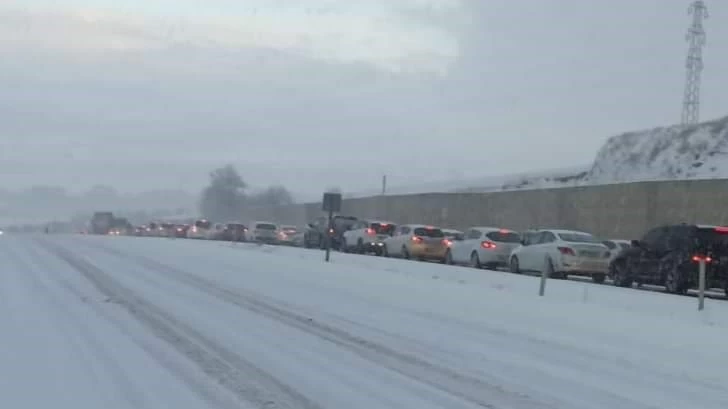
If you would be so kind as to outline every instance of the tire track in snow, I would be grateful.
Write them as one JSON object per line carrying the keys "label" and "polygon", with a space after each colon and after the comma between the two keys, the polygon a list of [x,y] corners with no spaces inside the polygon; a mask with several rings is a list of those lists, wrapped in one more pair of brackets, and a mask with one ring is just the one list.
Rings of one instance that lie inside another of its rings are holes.
{"label": "tire track in snow", "polygon": [[24,257],[17,253],[12,256],[17,258],[18,265],[27,265],[26,275],[44,299],[53,306],[53,313],[63,318],[63,322],[69,322],[74,325],[70,328],[60,325],[67,336],[66,337],[80,353],[75,354],[76,359],[83,361],[86,366],[93,371],[94,367],[91,358],[86,352],[91,352],[91,356],[95,357],[108,372],[103,375],[108,376],[119,389],[119,397],[132,407],[143,407],[145,399],[143,394],[128,377],[117,360],[109,352],[90,328],[76,314],[72,313],[68,305],[59,298],[57,293],[51,289],[47,281],[41,275],[40,271],[54,271],[49,265],[42,262],[48,258],[40,254],[34,246],[23,246],[26,254],[29,258]]}
{"label": "tire track in snow", "polygon": [[386,368],[468,402],[487,409],[509,408],[538,409],[558,408],[558,404],[538,401],[524,394],[506,390],[501,386],[488,383],[479,378],[467,375],[446,367],[429,362],[416,356],[375,343],[280,306],[279,303],[261,295],[240,289],[233,291],[191,273],[140,255],[126,253],[97,243],[83,243],[125,260],[131,261],[224,301],[320,338],[352,352],[361,357]]}
{"label": "tire track in snow", "polygon": [[192,328],[180,322],[174,317],[140,297],[116,281],[108,274],[94,265],[64,248],[42,240],[41,244],[59,258],[63,260],[79,272],[101,292],[126,309],[129,313],[158,337],[165,341],[200,367],[203,372],[241,399],[258,407],[269,409],[322,409],[319,405],[271,376],[236,354],[211,341]]}

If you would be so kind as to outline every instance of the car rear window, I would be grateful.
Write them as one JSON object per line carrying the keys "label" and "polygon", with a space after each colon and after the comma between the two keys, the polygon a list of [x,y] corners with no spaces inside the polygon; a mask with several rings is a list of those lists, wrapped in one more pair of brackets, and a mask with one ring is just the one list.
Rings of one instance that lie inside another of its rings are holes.
{"label": "car rear window", "polygon": [[583,233],[559,233],[558,236],[563,240],[568,242],[579,243],[597,243],[601,244],[601,242],[595,237],[589,234]]}
{"label": "car rear window", "polygon": [[380,223],[371,223],[370,228],[375,231],[376,234],[385,235],[392,235],[396,227],[394,224]]}
{"label": "car rear window", "polygon": [[728,250],[728,232],[718,231],[714,229],[706,229],[702,228],[698,230],[696,236],[698,247],[705,247],[710,248],[714,250],[719,250],[719,249],[724,251]]}
{"label": "car rear window", "polygon": [[208,229],[211,227],[211,222],[204,220],[199,220],[195,222],[195,227],[199,228]]}
{"label": "car rear window", "polygon": [[425,228],[419,227],[414,229],[414,235],[419,236],[426,237],[441,238],[445,237],[444,233],[441,229],[437,228]]}
{"label": "car rear window", "polygon": [[486,234],[486,237],[491,240],[496,242],[513,243],[520,243],[521,239],[520,235],[515,232],[508,232],[494,231]]}
{"label": "car rear window", "polygon": [[263,230],[276,230],[277,228],[277,226],[273,224],[267,223],[259,223],[257,224],[256,225],[256,229]]}
{"label": "car rear window", "polygon": [[245,226],[242,224],[230,223],[232,224],[227,224],[226,228],[227,227],[229,229],[235,229],[240,230],[245,229]]}

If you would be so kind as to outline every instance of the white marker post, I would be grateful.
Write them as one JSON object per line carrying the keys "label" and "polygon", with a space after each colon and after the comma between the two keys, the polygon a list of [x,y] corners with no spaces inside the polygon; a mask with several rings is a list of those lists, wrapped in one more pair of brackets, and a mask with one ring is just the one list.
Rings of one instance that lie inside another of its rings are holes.
{"label": "white marker post", "polygon": [[549,274],[548,272],[549,268],[544,268],[544,269],[541,276],[539,292],[539,296],[544,296],[545,292],[546,282]]}
{"label": "white marker post", "polygon": [[699,304],[698,308],[701,312],[704,308],[704,304],[706,281],[706,256],[701,256],[699,260],[699,275],[698,296]]}

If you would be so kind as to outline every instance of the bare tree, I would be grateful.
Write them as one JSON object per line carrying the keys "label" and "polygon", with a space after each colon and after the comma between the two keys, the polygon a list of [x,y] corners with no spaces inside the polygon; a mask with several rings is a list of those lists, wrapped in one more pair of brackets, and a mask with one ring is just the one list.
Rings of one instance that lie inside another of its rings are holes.
{"label": "bare tree", "polygon": [[234,167],[230,164],[214,170],[210,174],[210,184],[203,190],[199,205],[200,212],[205,217],[214,220],[234,220],[238,219],[245,204],[245,191],[247,185]]}

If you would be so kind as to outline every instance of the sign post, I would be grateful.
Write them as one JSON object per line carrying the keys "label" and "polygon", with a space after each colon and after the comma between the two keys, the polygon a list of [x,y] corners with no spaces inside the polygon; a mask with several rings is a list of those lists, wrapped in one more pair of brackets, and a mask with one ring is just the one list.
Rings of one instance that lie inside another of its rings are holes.
{"label": "sign post", "polygon": [[329,263],[330,255],[332,236],[333,231],[334,233],[333,218],[334,212],[340,212],[341,208],[342,196],[340,193],[324,193],[322,203],[322,210],[328,212],[328,225],[325,237],[325,261]]}

